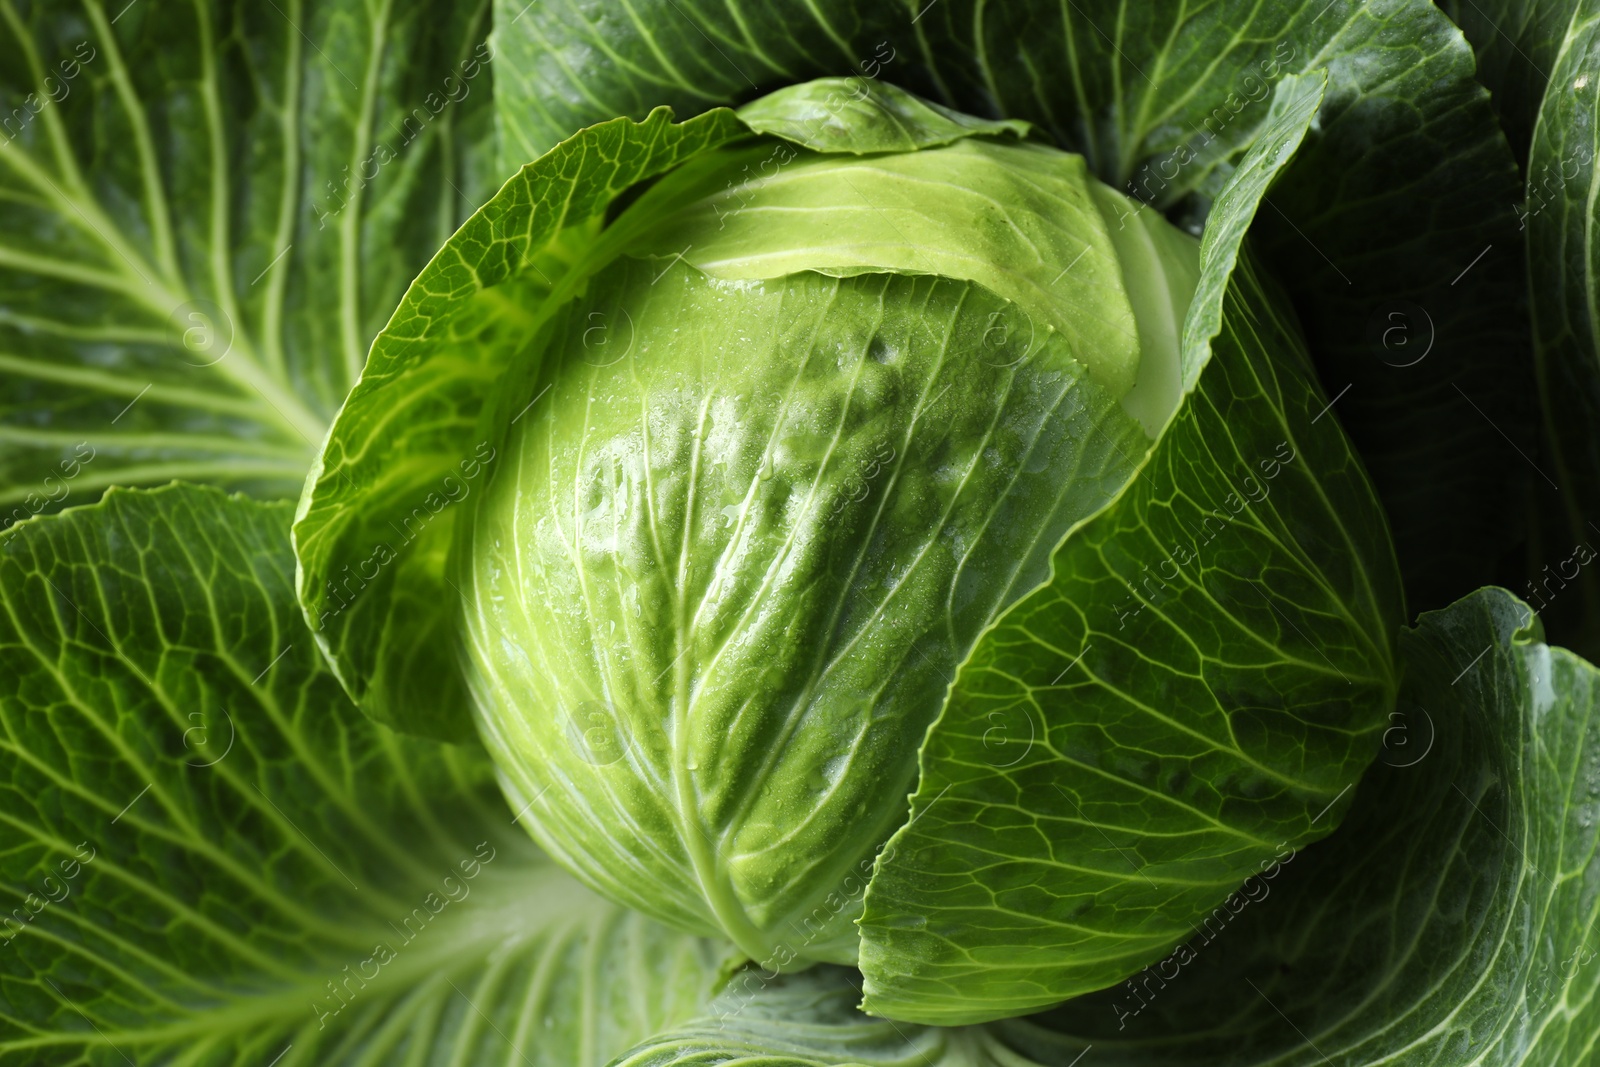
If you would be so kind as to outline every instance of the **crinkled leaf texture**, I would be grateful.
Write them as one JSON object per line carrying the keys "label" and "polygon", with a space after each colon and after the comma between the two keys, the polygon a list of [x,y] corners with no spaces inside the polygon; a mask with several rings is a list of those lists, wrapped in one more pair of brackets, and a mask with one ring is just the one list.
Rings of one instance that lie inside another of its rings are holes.
{"label": "crinkled leaf texture", "polygon": [[1254,239],[1271,275],[1290,292],[1324,384],[1372,476],[1391,520],[1410,600],[1417,609],[1442,605],[1497,577],[1500,557],[1518,541],[1525,511],[1503,506],[1537,477],[1516,449],[1533,453],[1535,392],[1523,304],[1516,287],[1522,268],[1513,212],[1516,168],[1460,33],[1428,0],[1239,0],[1194,4],[1115,0],[897,0],[637,0],[622,6],[571,0],[497,0],[496,49],[504,61],[495,104],[505,172],[587,124],[668,104],[686,115],[826,74],[889,81],[972,115],[1030,121],[1064,148],[1084,154],[1100,179],[1191,220],[1201,219],[1243,153],[1268,123],[1273,86],[1286,74],[1326,69],[1327,101],[1305,146],[1262,212]]}
{"label": "crinkled leaf texture", "polygon": [[204,488],[176,486],[153,491],[112,490],[100,504],[30,521],[0,536],[0,725],[0,1064],[349,1064],[405,1063],[599,1065],[646,1034],[702,1010],[716,976],[716,950],[593,897],[532,850],[493,786],[482,753],[403,738],[361,717],[323,666],[293,598],[288,505],[262,505]]}
{"label": "crinkled leaf texture", "polygon": [[755,970],[738,975],[703,1019],[645,1043],[617,1061],[618,1067],[675,1067],[733,1062],[770,1067],[850,1065],[1193,1067],[1567,1067],[1592,1062],[1600,1045],[1600,866],[1594,829],[1600,816],[1600,671],[1574,654],[1543,644],[1529,608],[1503,591],[1490,589],[1429,615],[1401,636],[1405,683],[1384,756],[1363,779],[1345,824],[1332,837],[1266,867],[1202,925],[1184,949],[1118,987],[1031,1018],[956,1029],[925,1028],[870,1018],[853,1011],[859,978],[832,968],[768,980]]}
{"label": "crinkled leaf texture", "polygon": [[285,498],[297,493],[334,412],[361,371],[369,344],[420,267],[488,192],[491,87],[488,1],[394,0],[379,5],[353,0],[199,0],[169,4],[101,0],[5,0],[0,3],[0,526],[68,504],[91,503],[107,485],[156,485],[181,477]]}

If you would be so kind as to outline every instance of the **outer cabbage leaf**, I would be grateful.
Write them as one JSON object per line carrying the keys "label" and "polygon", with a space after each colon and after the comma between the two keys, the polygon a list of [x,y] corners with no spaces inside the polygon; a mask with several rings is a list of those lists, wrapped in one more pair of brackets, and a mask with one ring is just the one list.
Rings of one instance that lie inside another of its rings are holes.
{"label": "outer cabbage leaf", "polygon": [[1550,629],[1589,655],[1600,654],[1600,578],[1587,563],[1594,557],[1596,508],[1600,505],[1600,445],[1594,425],[1600,414],[1600,205],[1594,192],[1600,177],[1600,106],[1600,3],[1587,0],[1578,4],[1549,70],[1550,86],[1539,111],[1529,156],[1527,198],[1523,215],[1529,259],[1529,291],[1549,442],[1549,472],[1562,491],[1545,497],[1553,520],[1545,539],[1545,561],[1528,584],[1524,596],[1547,618]]}
{"label": "outer cabbage leaf", "polygon": [[1594,199],[1595,153],[1600,144],[1592,80],[1597,63],[1596,24],[1600,7],[1578,0],[1484,0],[1443,5],[1460,23],[1478,52],[1479,77],[1491,90],[1496,109],[1523,166],[1525,185],[1517,211],[1526,247],[1534,345],[1545,423],[1535,504],[1541,523],[1526,567],[1525,595],[1556,639],[1591,657],[1600,656],[1600,577],[1585,566],[1596,532],[1592,518],[1600,504],[1600,450],[1595,447],[1593,425],[1600,408],[1600,351],[1597,345],[1597,283],[1594,232],[1600,224]]}
{"label": "outer cabbage leaf", "polygon": [[1532,455],[1535,391],[1522,303],[1513,284],[1522,271],[1514,220],[1516,169],[1460,34],[1427,0],[1238,0],[1200,5],[1094,0],[1070,3],[963,0],[724,2],[720,0],[640,0],[618,7],[571,0],[497,0],[495,43],[505,62],[496,107],[506,170],[589,122],[669,104],[685,115],[825,74],[887,80],[968,113],[1030,121],[1068,150],[1083,153],[1099,178],[1187,219],[1200,220],[1244,151],[1266,126],[1274,83],[1287,74],[1325,68],[1330,79],[1326,102],[1304,149],[1262,212],[1256,237],[1268,271],[1290,291],[1320,374],[1375,481],[1390,517],[1412,603],[1439,606],[1496,577],[1500,557],[1520,540],[1524,511],[1502,506],[1540,478],[1520,452]]}
{"label": "outer cabbage leaf", "polygon": [[1581,0],[1444,0],[1440,5],[1461,28],[1477,54],[1477,78],[1490,90],[1491,100],[1519,162],[1526,166],[1536,123],[1554,69],[1564,49],[1570,25]]}
{"label": "outer cabbage leaf", "polygon": [[[586,276],[569,263],[560,241],[564,227],[586,234],[618,194],[695,154],[749,132],[728,111],[716,111],[676,126],[665,108],[639,123],[620,118],[585,131],[521,171],[469,220],[417,278],[374,347],[361,381],[351,393],[310,477],[294,529],[302,601],[314,633],[350,694],[370,717],[409,732],[447,739],[470,736],[466,696],[456,664],[454,593],[443,567],[458,515],[453,505],[474,493],[497,453],[490,402],[507,370],[536,331],[540,303],[560,305],[552,291]],[[536,374],[537,361],[518,372]]]}
{"label": "outer cabbage leaf", "polygon": [[869,1012],[946,1025],[1014,1015],[1110,984],[1164,953],[1265,859],[1330,831],[1343,813],[1349,789],[1374,753],[1396,686],[1390,637],[1402,619],[1398,577],[1378,503],[1310,371],[1296,331],[1239,247],[1260,198],[1297,148],[1318,106],[1319,80],[1285,82],[1274,119],[1219,198],[1201,252],[1201,283],[1184,328],[1185,403],[1140,472],[1113,506],[1073,533],[1054,553],[1051,581],[1000,618],[969,655],[925,744],[910,820],[888,843],[866,892],[861,957]]}
{"label": "outer cabbage leaf", "polygon": [[487,0],[466,4],[413,0],[386,3],[218,0],[177,3],[5,0],[0,5],[0,526],[64,505],[91,502],[108,485],[158,484],[180,477],[285,497],[297,492],[333,413],[360,372],[370,342],[415,273],[483,195],[491,127]]}
{"label": "outer cabbage leaf", "polygon": [[662,1067],[735,1062],[772,1067],[919,1065],[926,1067],[1317,1067],[1563,1067],[1592,1061],[1600,1042],[1600,928],[1595,889],[1600,873],[1594,826],[1600,807],[1600,670],[1565,650],[1544,645],[1528,608],[1501,590],[1486,590],[1423,619],[1401,639],[1406,682],[1382,760],[1367,773],[1344,825],[1329,839],[1265,867],[1175,955],[1119,986],[1039,1016],[959,1029],[926,1028],[870,1018],[851,1010],[860,979],[839,968],[770,979],[757,970],[740,973],[702,1019],[644,1043],[615,1062],[621,1067]]}
{"label": "outer cabbage leaf", "polygon": [[396,1062],[600,1064],[648,1032],[701,1010],[716,975],[716,949],[595,899],[532,850],[496,792],[480,751],[446,748],[395,735],[355,712],[321,663],[293,598],[287,505],[263,506],[210,489],[175,487],[149,492],[111,491],[100,504],[26,522],[0,536],[0,668],[9,682],[0,707],[0,1064],[366,1064]]}

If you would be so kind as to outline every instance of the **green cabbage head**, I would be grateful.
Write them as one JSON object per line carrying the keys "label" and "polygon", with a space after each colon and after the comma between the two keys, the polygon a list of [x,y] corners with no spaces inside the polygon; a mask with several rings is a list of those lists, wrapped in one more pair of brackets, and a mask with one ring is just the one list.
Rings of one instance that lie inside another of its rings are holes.
{"label": "green cabbage head", "polygon": [[[429,566],[439,571],[436,642],[457,649],[472,715],[518,818],[545,849],[600,892],[682,929],[728,938],[737,953],[778,972],[822,961],[860,966],[869,1011],[941,1024],[1015,1014],[1114,983],[1159,958],[1250,877],[1336,824],[1393,703],[1392,634],[1400,612],[1391,552],[1371,491],[1313,379],[1293,320],[1226,227],[1203,241],[1092,176],[1083,158],[1036,139],[1028,125],[959,115],[887,85],[824,79],[674,125],[665,114],[595,126],[524,169],[447,247],[415,291],[491,267],[512,279],[473,298],[427,372],[479,402],[488,473],[394,571],[415,612]],[[505,248],[554,212],[563,220],[507,268]],[[433,654],[418,641],[391,661]]]}
{"label": "green cabbage head", "polygon": [[[1141,452],[1140,423],[1158,433],[1178,398],[1178,332],[1196,284],[1199,242],[1088,175],[1082,157],[929,111],[904,135],[887,122],[840,123],[824,152],[764,140],[708,152],[663,179],[628,207],[584,254],[607,260],[551,322],[537,402],[507,432],[505,469],[480,499],[463,567],[470,671],[483,730],[516,793],[549,802],[540,838],[586,873],[680,923],[722,931],[758,960],[851,875],[865,874],[886,838],[905,821],[920,747],[958,664],[997,614],[1047,579],[1052,549],[1116,490],[1118,451]],[[855,963],[860,893],[801,948],[805,958]]]}

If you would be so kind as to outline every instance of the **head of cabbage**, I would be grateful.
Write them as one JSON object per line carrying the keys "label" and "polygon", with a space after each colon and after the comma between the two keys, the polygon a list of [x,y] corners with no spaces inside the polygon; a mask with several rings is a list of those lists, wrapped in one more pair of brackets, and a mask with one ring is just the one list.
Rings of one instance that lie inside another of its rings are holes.
{"label": "head of cabbage", "polygon": [[[1027,125],[957,114],[888,85],[823,79],[761,97],[640,181],[619,160],[703,121],[596,126],[530,165],[440,255],[470,264],[504,255],[482,237],[551,208],[530,191],[565,188],[564,224],[516,268],[527,284],[488,289],[468,312],[516,324],[514,354],[482,392],[476,430],[495,441],[493,468],[419,556],[443,572],[437,639],[455,648],[474,721],[518,818],[549,853],[604,894],[682,929],[728,938],[736,954],[778,972],[822,961],[860,966],[868,1011],[945,1024],[1015,1014],[1113,983],[1160,957],[1251,875],[1335,826],[1393,704],[1398,582],[1379,508],[1310,371],[1293,318],[1232,236],[1197,238],[1092,176],[1082,158],[1036,140]],[[481,340],[465,329],[445,357],[472,367]]]}

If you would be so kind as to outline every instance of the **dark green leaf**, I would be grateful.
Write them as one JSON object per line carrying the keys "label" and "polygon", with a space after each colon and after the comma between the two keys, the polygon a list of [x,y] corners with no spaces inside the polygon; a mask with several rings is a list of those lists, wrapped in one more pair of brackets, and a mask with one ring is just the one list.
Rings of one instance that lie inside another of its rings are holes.
{"label": "dark green leaf", "polygon": [[1477,79],[1490,90],[1492,102],[1519,162],[1526,164],[1539,110],[1580,0],[1442,0],[1439,6],[1460,26],[1477,53]]}
{"label": "dark green leaf", "polygon": [[1484,590],[1401,634],[1405,684],[1378,763],[1371,769],[1339,834],[1258,875],[1188,943],[1190,959],[1169,958],[1123,985],[1035,1020],[1057,1037],[1018,1024],[1007,1040],[1045,1062],[1068,1060],[1092,1042],[1096,1061],[1110,1067],[1244,1064],[1345,1067],[1468,1064],[1484,1067],[1565,1067],[1592,1062],[1600,1037],[1600,943],[1595,886],[1600,880],[1595,827],[1600,808],[1600,671],[1575,655],[1543,644],[1528,607],[1500,590]]}
{"label": "dark green leaf", "polygon": [[1600,1],[1583,0],[1566,32],[1539,115],[1529,160],[1527,199],[1524,212],[1535,345],[1540,368],[1549,443],[1549,473],[1562,490],[1549,500],[1551,526],[1544,543],[1546,562],[1527,585],[1525,596],[1548,620],[1552,630],[1586,654],[1600,654],[1600,575],[1580,561],[1600,538],[1600,437],[1595,427],[1600,415],[1600,206],[1594,191],[1600,176],[1600,107]]}

